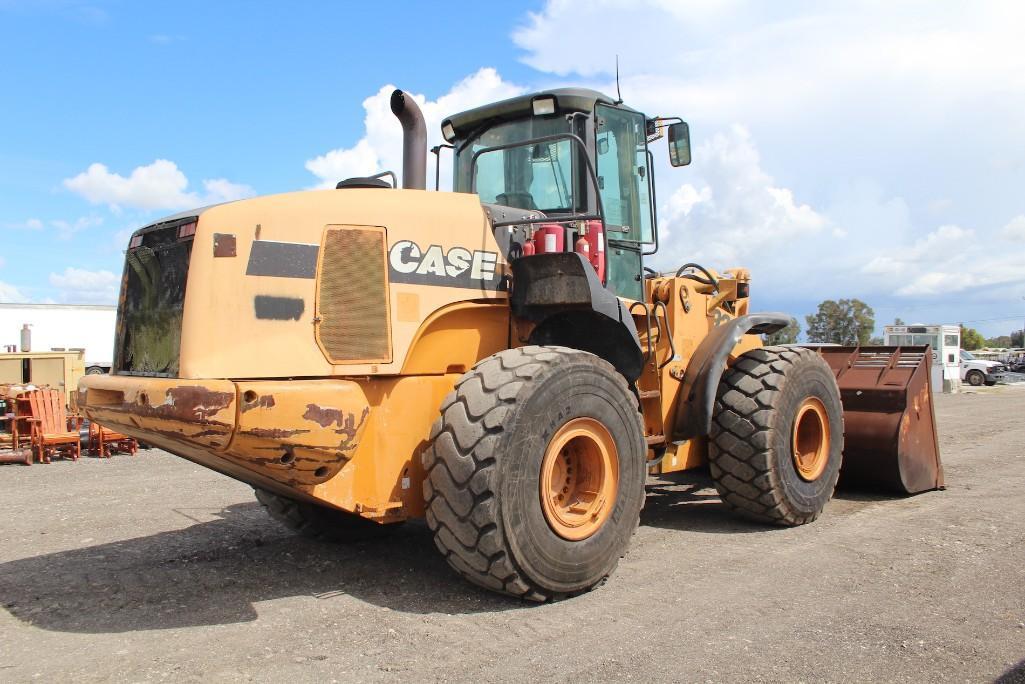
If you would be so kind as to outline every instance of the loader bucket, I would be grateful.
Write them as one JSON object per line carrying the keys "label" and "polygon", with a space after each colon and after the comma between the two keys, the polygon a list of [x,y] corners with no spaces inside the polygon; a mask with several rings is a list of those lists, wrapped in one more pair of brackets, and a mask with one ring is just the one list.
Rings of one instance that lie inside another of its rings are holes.
{"label": "loader bucket", "polygon": [[944,487],[943,472],[939,453],[930,379],[931,351],[929,346],[899,347],[871,346],[867,347],[822,347],[817,350],[835,373],[844,410],[844,444],[841,484],[881,488],[903,494],[912,494]]}

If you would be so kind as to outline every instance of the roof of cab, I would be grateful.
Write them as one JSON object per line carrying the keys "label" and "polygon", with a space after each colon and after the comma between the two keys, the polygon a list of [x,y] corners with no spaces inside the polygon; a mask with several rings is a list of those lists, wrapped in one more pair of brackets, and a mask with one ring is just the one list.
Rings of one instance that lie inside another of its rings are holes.
{"label": "roof of cab", "polygon": [[443,123],[451,123],[458,139],[485,124],[532,115],[532,101],[537,98],[550,95],[555,97],[558,111],[567,112],[571,111],[592,112],[597,103],[612,105],[617,104],[614,99],[598,91],[581,88],[560,88],[531,93],[489,104],[450,116]]}

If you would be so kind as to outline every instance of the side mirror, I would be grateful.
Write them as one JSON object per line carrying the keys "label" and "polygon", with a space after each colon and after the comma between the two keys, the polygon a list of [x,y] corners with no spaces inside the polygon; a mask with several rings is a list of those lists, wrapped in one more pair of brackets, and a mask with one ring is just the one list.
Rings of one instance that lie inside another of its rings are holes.
{"label": "side mirror", "polygon": [[689,125],[685,122],[678,122],[670,125],[668,129],[668,142],[670,162],[673,167],[685,166],[691,164],[691,153],[689,131]]}

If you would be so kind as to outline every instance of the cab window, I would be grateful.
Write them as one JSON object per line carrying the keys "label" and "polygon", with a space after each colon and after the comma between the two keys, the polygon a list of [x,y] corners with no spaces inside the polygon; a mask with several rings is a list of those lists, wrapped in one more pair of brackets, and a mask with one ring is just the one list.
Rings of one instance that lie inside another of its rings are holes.
{"label": "cab window", "polygon": [[600,104],[595,109],[596,149],[598,182],[610,239],[642,243],[653,243],[653,232],[649,186],[650,170],[647,157],[645,121],[643,114]]}
{"label": "cab window", "polygon": [[476,173],[476,190],[482,201],[517,208],[555,213],[568,213],[577,211],[574,190],[575,167],[574,150],[569,139],[551,142],[532,144],[485,152],[478,157]]}

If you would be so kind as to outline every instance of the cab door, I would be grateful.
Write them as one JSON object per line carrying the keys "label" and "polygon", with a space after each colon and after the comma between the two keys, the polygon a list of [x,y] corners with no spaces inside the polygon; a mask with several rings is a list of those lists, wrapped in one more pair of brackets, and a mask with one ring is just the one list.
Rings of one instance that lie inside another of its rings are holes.
{"label": "cab door", "polygon": [[599,104],[595,109],[595,155],[599,189],[608,232],[609,250],[606,256],[608,276],[607,287],[619,296],[639,300],[643,298],[643,248],[654,241],[650,184],[651,170],[648,163],[645,118],[642,114],[628,109]]}

